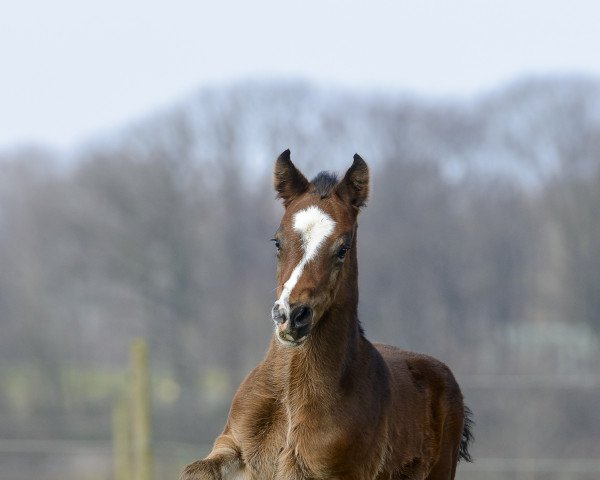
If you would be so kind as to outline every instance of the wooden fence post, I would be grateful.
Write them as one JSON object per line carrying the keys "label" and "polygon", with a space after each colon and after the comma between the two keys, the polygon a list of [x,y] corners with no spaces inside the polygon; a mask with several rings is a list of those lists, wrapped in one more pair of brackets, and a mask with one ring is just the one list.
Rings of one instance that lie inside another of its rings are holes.
{"label": "wooden fence post", "polygon": [[117,399],[113,408],[113,436],[114,480],[152,480],[153,472],[152,438],[151,423],[151,392],[148,350],[146,342],[142,339],[136,339],[130,346],[130,369],[125,390]]}
{"label": "wooden fence post", "polygon": [[114,480],[131,480],[131,449],[129,421],[129,407],[127,399],[123,394],[117,399],[113,409],[113,448],[114,470]]}

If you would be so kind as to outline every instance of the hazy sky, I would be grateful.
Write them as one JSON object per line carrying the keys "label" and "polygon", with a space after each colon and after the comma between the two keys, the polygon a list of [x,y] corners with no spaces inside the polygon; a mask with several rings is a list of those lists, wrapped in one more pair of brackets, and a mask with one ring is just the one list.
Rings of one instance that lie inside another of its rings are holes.
{"label": "hazy sky", "polygon": [[365,90],[410,91],[428,95],[469,95],[494,87],[522,75],[573,72],[600,76],[600,1],[508,0],[491,2],[482,0],[346,1],[309,0],[297,1],[217,1],[39,0],[6,1],[0,9],[0,148],[35,140],[59,147],[69,147],[95,134],[107,132],[184,97],[203,85],[217,85],[247,78],[296,78]]}

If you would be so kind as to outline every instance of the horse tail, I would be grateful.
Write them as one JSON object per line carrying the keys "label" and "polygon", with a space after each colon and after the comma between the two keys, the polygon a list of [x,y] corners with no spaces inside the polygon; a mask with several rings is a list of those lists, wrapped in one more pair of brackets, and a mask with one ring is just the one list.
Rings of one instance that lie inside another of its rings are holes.
{"label": "horse tail", "polygon": [[473,459],[468,449],[471,443],[474,439],[472,430],[474,425],[473,414],[469,407],[468,408],[465,404],[464,409],[464,424],[463,429],[462,436],[459,448],[459,460],[463,460],[467,462],[472,462]]}

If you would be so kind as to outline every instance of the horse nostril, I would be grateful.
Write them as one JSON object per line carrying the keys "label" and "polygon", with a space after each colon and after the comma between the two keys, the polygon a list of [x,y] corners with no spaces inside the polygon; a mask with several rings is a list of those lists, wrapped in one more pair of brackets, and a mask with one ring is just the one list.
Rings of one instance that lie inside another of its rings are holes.
{"label": "horse nostril", "polygon": [[312,310],[309,306],[305,305],[299,305],[293,309],[290,316],[291,318],[291,323],[294,328],[300,328],[306,326],[310,322],[312,315]]}
{"label": "horse nostril", "polygon": [[272,317],[273,321],[277,324],[281,324],[285,322],[285,317],[284,312],[278,307],[280,306],[275,305],[272,309]]}

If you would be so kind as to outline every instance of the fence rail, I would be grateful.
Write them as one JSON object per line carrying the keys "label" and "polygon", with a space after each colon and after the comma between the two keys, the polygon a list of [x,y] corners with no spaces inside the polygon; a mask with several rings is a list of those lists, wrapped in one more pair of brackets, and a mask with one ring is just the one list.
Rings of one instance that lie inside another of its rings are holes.
{"label": "fence rail", "polygon": [[[460,469],[465,472],[474,473],[498,473],[581,474],[600,474],[600,459],[580,458],[478,458],[473,464],[461,463]],[[110,441],[86,441],[56,440],[0,439],[0,455],[7,454],[25,454],[29,455],[48,454],[71,455],[94,454],[102,457],[111,455],[112,446]],[[155,453],[158,458],[190,458],[200,456],[211,448],[207,445],[197,445],[179,442],[155,442]]]}
{"label": "fence rail", "polygon": [[591,474],[600,473],[600,459],[548,458],[477,458],[473,464],[461,464],[460,468],[466,472],[483,472],[488,473],[495,472],[499,473],[503,472],[510,473],[534,473],[555,474],[562,473]]}
{"label": "fence rail", "polygon": [[[27,454],[40,455],[49,454],[72,455],[90,454],[105,455],[112,455],[113,444],[107,440],[87,440],[83,441],[75,440],[37,439],[0,439],[0,455],[5,454]],[[189,456],[198,455],[210,451],[210,445],[198,445],[180,442],[162,442],[158,441],[153,444],[158,456]]]}
{"label": "fence rail", "polygon": [[573,388],[586,389],[593,389],[600,388],[600,375],[596,374],[550,374],[546,375],[540,374],[510,374],[504,375],[500,374],[482,375],[464,375],[456,374],[457,378],[462,388],[485,389],[569,389]]}

